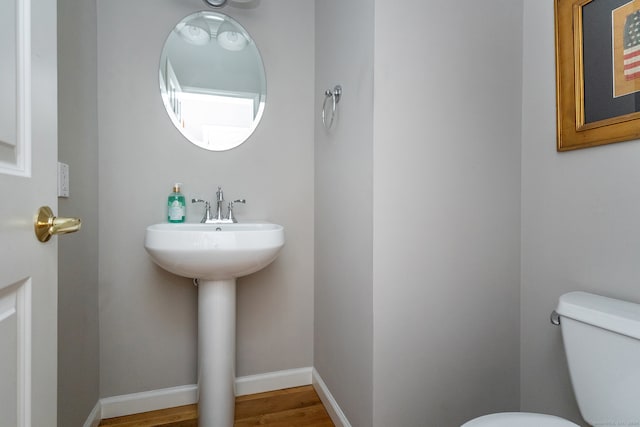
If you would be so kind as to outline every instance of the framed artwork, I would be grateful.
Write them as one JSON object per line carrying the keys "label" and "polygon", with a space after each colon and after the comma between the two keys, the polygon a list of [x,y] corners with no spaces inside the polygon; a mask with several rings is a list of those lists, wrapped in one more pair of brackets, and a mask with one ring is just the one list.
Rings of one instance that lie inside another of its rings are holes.
{"label": "framed artwork", "polygon": [[640,139],[640,0],[555,0],[556,63],[557,97],[557,151],[565,151],[636,139]]}

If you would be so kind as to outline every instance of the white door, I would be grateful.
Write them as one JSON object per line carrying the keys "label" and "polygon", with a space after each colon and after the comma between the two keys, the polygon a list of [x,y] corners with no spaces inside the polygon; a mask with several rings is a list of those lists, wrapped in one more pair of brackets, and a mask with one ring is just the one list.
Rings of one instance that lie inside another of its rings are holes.
{"label": "white door", "polygon": [[0,0],[0,427],[47,427],[56,425],[57,361],[57,236],[46,243],[39,243],[34,234],[34,216],[41,205],[48,205],[57,211],[57,93],[56,0],[44,0]]}

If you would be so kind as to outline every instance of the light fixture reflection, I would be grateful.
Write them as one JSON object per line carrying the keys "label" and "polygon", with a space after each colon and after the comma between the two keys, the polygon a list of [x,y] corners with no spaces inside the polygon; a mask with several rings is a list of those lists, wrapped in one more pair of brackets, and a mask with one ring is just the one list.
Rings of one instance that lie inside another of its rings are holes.
{"label": "light fixture reflection", "polygon": [[231,51],[241,51],[246,47],[248,43],[247,39],[242,32],[238,31],[233,25],[228,22],[224,22],[220,27],[217,34],[217,40],[220,46],[225,49]]}
{"label": "light fixture reflection", "polygon": [[208,44],[211,39],[210,27],[204,19],[200,18],[196,18],[186,23],[181,28],[177,30],[179,35],[187,42],[191,44],[200,46]]}

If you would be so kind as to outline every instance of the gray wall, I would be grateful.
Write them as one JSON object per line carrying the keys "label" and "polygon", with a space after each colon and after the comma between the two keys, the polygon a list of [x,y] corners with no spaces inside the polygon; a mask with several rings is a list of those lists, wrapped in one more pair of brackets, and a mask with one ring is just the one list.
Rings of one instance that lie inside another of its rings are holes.
{"label": "gray wall", "polygon": [[401,2],[376,1],[375,8],[375,85],[373,177],[373,265],[374,317],[373,388],[374,426],[457,426],[466,420],[484,413],[519,409],[520,158],[522,2],[510,0],[466,2],[408,0]]}
{"label": "gray wall", "polygon": [[58,426],[82,426],[99,398],[99,347],[98,302],[98,150],[97,126],[96,1],[58,0],[58,42],[59,146],[59,160],[70,165],[71,198],[59,200],[58,216],[79,216],[83,222],[81,231],[59,239],[58,348]]}
{"label": "gray wall", "polygon": [[489,2],[479,6],[442,2],[373,2],[364,0],[347,5],[329,1],[316,3],[316,76],[317,116],[324,90],[340,82],[345,88],[336,127],[328,133],[316,122],[316,267],[314,364],[353,426],[430,425],[453,426],[487,412],[519,409],[520,150],[522,3],[503,0]]}
{"label": "gray wall", "polygon": [[583,290],[640,303],[640,264],[637,259],[640,248],[640,201],[637,184],[640,179],[640,143],[628,142],[565,153],[556,152],[554,31],[553,0],[525,0],[522,156],[522,326],[521,393],[522,409],[556,414],[586,425],[579,415],[570,383],[559,329],[551,326],[548,320],[549,313],[555,308],[560,295],[571,290]]}
{"label": "gray wall", "polygon": [[[262,1],[258,10],[225,7],[224,11],[242,24],[255,39],[263,55],[268,81],[267,105],[263,120],[249,142],[228,152],[209,152],[186,142],[167,117],[159,95],[157,71],[159,57],[166,35],[181,18],[204,7],[200,0],[166,1],[159,7],[155,0],[107,0],[98,2],[98,103],[100,149],[99,153],[100,251],[100,299],[101,397],[196,383],[196,312],[197,292],[190,280],[171,275],[152,264],[142,245],[146,225],[166,221],[166,198],[173,182],[183,182],[186,196],[213,199],[217,184],[222,186],[228,199],[244,197],[248,203],[237,208],[238,219],[265,219],[284,225],[287,243],[278,259],[265,270],[238,280],[237,325],[237,376],[312,366],[313,314],[313,168],[314,8],[312,0]],[[189,206],[187,212],[188,222],[198,222],[202,214],[202,206]]]}
{"label": "gray wall", "polygon": [[[342,1],[338,0],[316,1],[316,54],[315,169],[315,310],[314,365],[353,426],[372,426],[373,289],[372,284],[373,192],[373,0]],[[333,129],[326,131],[320,119],[325,90],[338,84],[343,86],[344,94],[338,105],[338,113]]]}

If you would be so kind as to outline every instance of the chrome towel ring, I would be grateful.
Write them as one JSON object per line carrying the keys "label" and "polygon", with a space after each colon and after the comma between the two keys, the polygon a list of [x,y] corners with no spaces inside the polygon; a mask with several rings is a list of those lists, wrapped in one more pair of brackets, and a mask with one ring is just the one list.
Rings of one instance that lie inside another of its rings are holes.
{"label": "chrome towel ring", "polygon": [[[337,105],[340,100],[342,93],[342,88],[340,85],[336,85],[333,90],[329,89],[325,90],[325,98],[323,103],[322,114],[322,122],[326,129],[330,129],[333,125],[336,113],[336,109]],[[331,99],[330,107],[331,107],[330,113],[330,117],[327,121],[327,104],[329,99]]]}

